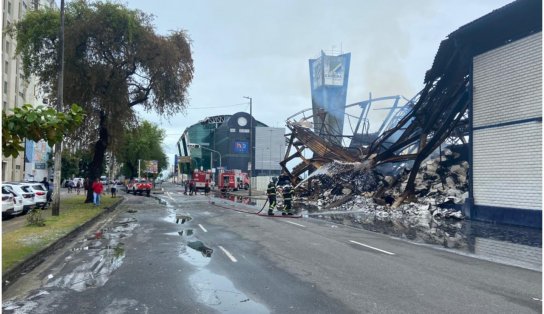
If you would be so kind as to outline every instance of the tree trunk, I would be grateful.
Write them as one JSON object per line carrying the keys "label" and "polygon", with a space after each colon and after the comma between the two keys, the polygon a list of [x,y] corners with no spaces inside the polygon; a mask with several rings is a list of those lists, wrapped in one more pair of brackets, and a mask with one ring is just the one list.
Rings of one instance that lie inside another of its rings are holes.
{"label": "tree trunk", "polygon": [[90,180],[89,187],[86,198],[85,203],[89,203],[93,202],[93,197],[92,184],[96,178],[100,178],[102,172],[104,157],[108,143],[109,135],[106,125],[106,117],[105,113],[101,110],[100,115],[99,139],[95,144],[94,154],[92,162],[90,163],[88,176]]}

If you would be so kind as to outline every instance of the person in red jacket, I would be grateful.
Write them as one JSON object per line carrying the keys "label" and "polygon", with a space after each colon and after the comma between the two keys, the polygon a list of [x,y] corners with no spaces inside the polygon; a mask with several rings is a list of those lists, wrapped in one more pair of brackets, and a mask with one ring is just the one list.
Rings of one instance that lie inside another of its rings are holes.
{"label": "person in red jacket", "polygon": [[99,178],[96,178],[92,185],[93,195],[93,204],[94,202],[95,206],[99,206],[100,204],[100,196],[103,192],[104,188],[103,189],[103,185],[100,181]]}

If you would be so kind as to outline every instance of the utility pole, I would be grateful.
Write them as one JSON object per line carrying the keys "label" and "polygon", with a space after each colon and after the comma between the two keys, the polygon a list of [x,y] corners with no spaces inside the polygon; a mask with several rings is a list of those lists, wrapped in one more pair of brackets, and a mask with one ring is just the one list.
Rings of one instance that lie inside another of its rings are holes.
{"label": "utility pole", "polygon": [[[52,199],[52,216],[59,216],[60,212],[60,198],[61,182],[62,140],[55,144],[55,149],[54,154],[55,158],[54,163],[54,189]],[[64,63],[64,0],[61,0],[60,16],[61,20],[59,35],[59,61],[58,76],[57,111],[61,113],[63,106],[63,85]]]}
{"label": "utility pole", "polygon": [[253,135],[253,130],[252,103],[252,98],[250,97],[244,96],[244,98],[249,99],[250,109],[250,128],[249,137],[250,135],[249,144],[250,142],[249,147],[250,148],[249,155],[250,163],[248,169],[249,167],[249,194],[248,194],[251,198],[252,194],[252,178],[253,158],[253,143],[252,139]]}
{"label": "utility pole", "polygon": [[141,159],[138,159],[138,179],[142,178],[141,177],[140,174],[140,165]]}

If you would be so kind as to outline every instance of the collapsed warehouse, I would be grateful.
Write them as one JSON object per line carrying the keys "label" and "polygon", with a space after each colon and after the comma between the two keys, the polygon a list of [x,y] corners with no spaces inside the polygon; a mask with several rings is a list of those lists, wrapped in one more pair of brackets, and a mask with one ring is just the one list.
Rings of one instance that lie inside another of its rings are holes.
{"label": "collapsed warehouse", "polygon": [[[470,105],[472,100],[472,59],[482,53],[541,31],[541,2],[523,0],[514,2],[460,28],[449,35],[440,45],[431,68],[425,75],[423,88],[414,98],[407,100],[400,96],[372,98],[345,107],[359,109],[359,115],[347,114],[345,118],[348,132],[336,136],[328,131],[339,127],[325,123],[330,112],[312,109],[304,110],[288,118],[286,124],[290,132],[286,137],[288,148],[284,159],[280,164],[284,172],[288,174],[299,195],[325,210],[334,208],[347,209],[368,207],[387,212],[410,211],[435,217],[462,217],[460,210],[469,196],[470,157],[471,153],[470,137],[471,117]],[[376,132],[369,132],[368,112],[379,101],[394,102]],[[298,162],[290,171],[289,162]]]}

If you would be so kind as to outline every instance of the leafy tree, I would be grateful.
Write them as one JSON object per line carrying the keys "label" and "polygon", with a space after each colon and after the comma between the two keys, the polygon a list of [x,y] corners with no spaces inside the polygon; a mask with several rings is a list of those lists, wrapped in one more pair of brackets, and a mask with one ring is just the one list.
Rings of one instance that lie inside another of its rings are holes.
{"label": "leafy tree", "polygon": [[165,131],[161,129],[156,125],[145,120],[140,126],[134,129],[125,130],[125,140],[120,152],[120,157],[119,161],[123,163],[123,167],[122,171],[125,176],[130,177],[137,177],[138,173],[138,160],[158,160],[158,172],[167,167],[167,157],[161,145],[165,137]]}
{"label": "leafy tree", "polygon": [[82,108],[74,104],[67,112],[58,112],[53,108],[41,106],[34,107],[28,103],[20,107],[13,108],[13,114],[8,114],[2,110],[2,147],[3,155],[7,157],[17,157],[20,152],[24,150],[23,143],[25,138],[35,141],[46,140],[50,146],[54,145],[80,125],[84,117]]}
{"label": "leafy tree", "polygon": [[[119,146],[123,141],[123,129],[137,125],[135,106],[139,105],[146,111],[153,111],[160,115],[169,116],[184,110],[187,102],[187,88],[192,80],[194,71],[189,39],[184,30],[174,31],[166,36],[156,34],[150,16],[138,10],[131,10],[118,3],[77,0],[67,4],[65,14],[65,50],[64,103],[80,103],[87,114],[83,126],[73,135],[82,137],[82,142],[91,142],[93,155],[88,175],[91,180],[100,176],[105,153],[108,146]],[[29,11],[23,19],[12,27],[8,32],[17,39],[17,52],[22,58],[25,75],[33,74],[56,95],[57,87],[57,60],[58,30],[60,26],[60,13],[49,9]],[[88,193],[88,202],[92,196]]]}
{"label": "leafy tree", "polygon": [[88,166],[92,159],[92,156],[88,150],[79,150],[75,152],[71,152],[67,150],[63,150],[62,155],[62,180],[67,179],[75,177],[84,177],[88,170]]}

